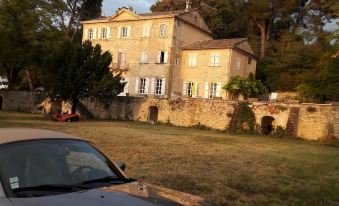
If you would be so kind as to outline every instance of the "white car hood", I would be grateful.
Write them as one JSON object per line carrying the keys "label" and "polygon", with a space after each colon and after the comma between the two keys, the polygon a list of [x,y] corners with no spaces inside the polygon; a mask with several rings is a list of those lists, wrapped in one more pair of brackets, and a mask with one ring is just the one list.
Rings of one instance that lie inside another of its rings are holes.
{"label": "white car hood", "polygon": [[154,186],[149,184],[145,184],[141,182],[133,182],[131,183],[96,189],[87,190],[83,191],[59,195],[39,197],[29,198],[15,198],[5,199],[7,198],[0,199],[0,206],[161,206],[178,206],[182,205],[187,206],[213,206],[213,204],[209,203],[203,199],[189,194],[165,188]]}

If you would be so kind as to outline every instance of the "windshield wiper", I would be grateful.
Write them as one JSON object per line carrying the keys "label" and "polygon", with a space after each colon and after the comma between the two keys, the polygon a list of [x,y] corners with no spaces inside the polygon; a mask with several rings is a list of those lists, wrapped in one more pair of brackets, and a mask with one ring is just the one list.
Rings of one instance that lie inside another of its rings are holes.
{"label": "windshield wiper", "polygon": [[94,183],[103,183],[120,182],[124,182],[122,183],[130,182],[130,180],[128,179],[121,178],[114,176],[108,176],[106,177],[100,178],[98,179],[88,180],[81,183],[81,185],[84,185]]}
{"label": "windshield wiper", "polygon": [[82,189],[90,189],[90,188],[80,185],[71,185],[53,184],[47,184],[45,185],[40,185],[36,186],[19,188],[13,189],[13,193],[23,192],[28,191],[73,191],[77,189],[77,190]]}

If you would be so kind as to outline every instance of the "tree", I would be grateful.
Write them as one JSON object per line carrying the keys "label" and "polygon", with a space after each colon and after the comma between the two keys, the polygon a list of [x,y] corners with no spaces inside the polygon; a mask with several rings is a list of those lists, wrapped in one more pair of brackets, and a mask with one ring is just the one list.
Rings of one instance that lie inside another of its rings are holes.
{"label": "tree", "polygon": [[80,21],[82,21],[97,18],[101,16],[101,12],[102,2],[104,0],[66,0],[66,2],[67,12],[61,14],[64,20],[66,15],[68,20],[67,26],[66,24],[65,26],[65,31],[67,36],[75,39],[76,35],[79,35],[80,25]]}
{"label": "tree", "polygon": [[325,69],[321,70],[318,74],[314,75],[306,80],[304,84],[299,85],[297,89],[298,89],[299,95],[304,101],[312,101],[322,103],[328,101],[339,101],[339,57],[333,57],[328,63]]}
{"label": "tree", "polygon": [[94,48],[89,40],[82,45],[68,40],[67,40],[62,46],[49,55],[45,63],[47,70],[43,70],[43,85],[46,89],[46,91],[51,99],[57,99],[71,102],[73,115],[76,111],[77,106],[80,99],[86,97],[95,97],[102,100],[111,98],[116,96],[123,91],[125,83],[120,83],[121,79],[120,75],[114,76],[113,75],[109,67],[112,60],[111,54],[108,52],[102,52],[101,47],[97,44]]}
{"label": "tree", "polygon": [[261,81],[255,79],[253,74],[251,73],[246,79],[242,78],[239,76],[232,77],[228,84],[222,88],[232,93],[233,95],[237,96],[242,95],[246,98],[251,97],[255,97],[267,91],[265,87],[261,82]]}
{"label": "tree", "polygon": [[45,53],[45,49],[47,45],[53,39],[55,42],[59,33],[55,25],[56,12],[59,8],[57,6],[61,0],[2,0],[0,3],[0,43],[1,47],[0,54],[0,63],[9,81],[9,88],[10,90],[14,89],[14,84],[18,79],[21,72],[25,73],[30,90],[34,90],[34,87],[31,76],[31,71],[40,61],[41,54]]}

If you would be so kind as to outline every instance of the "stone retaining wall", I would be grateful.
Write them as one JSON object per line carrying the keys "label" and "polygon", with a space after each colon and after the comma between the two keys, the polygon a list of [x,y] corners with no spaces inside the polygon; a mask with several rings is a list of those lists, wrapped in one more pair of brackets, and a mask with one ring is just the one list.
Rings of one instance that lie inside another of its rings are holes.
{"label": "stone retaining wall", "polygon": [[[94,117],[104,119],[127,120],[146,122],[152,122],[150,111],[150,107],[156,107],[158,111],[157,119],[159,122],[172,124],[178,126],[191,126],[200,125],[220,130],[224,130],[230,123],[237,102],[222,100],[217,100],[195,99],[184,98],[176,100],[149,98],[125,97],[119,97],[110,102],[100,102],[95,100],[85,99],[81,103],[92,113]],[[296,124],[297,132],[297,136],[309,140],[319,140],[325,138],[330,133],[334,134],[339,139],[339,105],[301,104],[273,103],[261,102],[255,102],[250,105],[255,114],[257,123],[259,126],[263,117],[268,116],[275,118],[274,125],[285,128],[290,115],[291,108],[299,108],[299,113]],[[0,95],[3,99],[2,109],[6,111],[39,112],[50,112],[50,103],[46,102],[42,105],[36,104],[36,97],[39,93],[25,92],[12,92],[0,91]],[[64,112],[69,111],[69,104],[62,104],[62,108]]]}
{"label": "stone retaining wall", "polygon": [[[100,118],[128,120],[147,122],[150,120],[149,109],[152,105],[158,108],[158,120],[163,123],[170,123],[179,126],[187,126],[202,125],[216,129],[223,130],[229,125],[236,103],[231,101],[219,100],[191,99],[184,99],[176,100],[126,97],[124,98],[119,98],[109,103],[102,103],[97,101],[85,100],[82,102],[95,117]],[[339,138],[339,107],[332,105],[304,104],[266,103],[259,102],[250,104],[256,116],[257,125],[261,125],[261,121],[263,117],[268,116],[275,118],[274,126],[280,126],[286,128],[292,106],[300,109],[297,122],[297,136],[309,140],[319,140],[324,138],[331,132],[329,128],[333,128],[335,136]]]}

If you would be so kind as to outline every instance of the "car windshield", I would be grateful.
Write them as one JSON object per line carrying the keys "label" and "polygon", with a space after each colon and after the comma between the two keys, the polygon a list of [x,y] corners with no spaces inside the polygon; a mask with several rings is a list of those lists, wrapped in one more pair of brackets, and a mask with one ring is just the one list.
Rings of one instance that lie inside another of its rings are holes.
{"label": "car windshield", "polygon": [[[67,187],[67,192],[70,191],[68,186],[76,185],[78,189],[84,189],[84,183],[92,183],[96,180],[111,178],[119,178],[113,169],[114,167],[108,159],[103,156],[100,152],[87,142],[78,140],[37,140],[35,141],[28,141],[9,144],[0,146],[0,175],[4,188],[11,192],[13,196],[18,196],[16,191],[20,191],[33,190],[39,188],[42,190],[48,190],[55,187],[50,186],[60,186]],[[94,186],[86,184],[87,189]],[[51,195],[54,193],[45,193],[42,195]]]}

